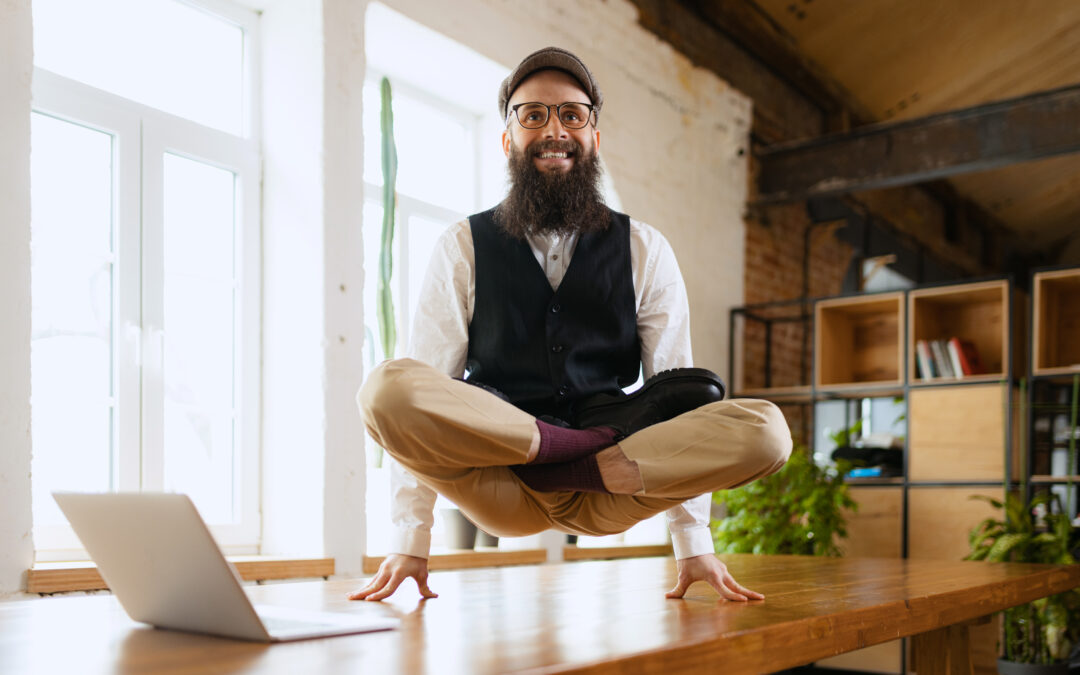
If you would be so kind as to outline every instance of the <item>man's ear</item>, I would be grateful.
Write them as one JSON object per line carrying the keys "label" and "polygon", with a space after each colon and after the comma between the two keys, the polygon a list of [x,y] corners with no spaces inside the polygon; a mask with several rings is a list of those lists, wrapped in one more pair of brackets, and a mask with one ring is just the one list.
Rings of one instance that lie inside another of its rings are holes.
{"label": "man's ear", "polygon": [[599,130],[594,127],[594,148],[597,153],[599,153],[600,143],[600,134]]}
{"label": "man's ear", "polygon": [[511,133],[508,127],[502,133],[502,147],[505,156],[509,157],[510,150],[512,141],[511,137]]}

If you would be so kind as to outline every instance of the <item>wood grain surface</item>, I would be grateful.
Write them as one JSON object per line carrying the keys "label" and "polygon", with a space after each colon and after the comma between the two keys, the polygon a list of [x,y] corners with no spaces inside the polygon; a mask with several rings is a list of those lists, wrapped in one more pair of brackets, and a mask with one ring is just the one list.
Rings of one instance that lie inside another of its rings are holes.
{"label": "wood grain surface", "polygon": [[962,623],[1029,600],[1080,585],[1080,566],[1065,567],[949,561],[721,555],[739,582],[766,595],[764,602],[726,603],[708,586],[696,583],[683,600],[667,600],[662,594],[675,583],[675,564],[670,557],[434,572],[429,584],[441,597],[423,603],[410,581],[385,603],[348,602],[344,595],[362,584],[361,580],[282,584],[248,589],[254,601],[285,606],[397,615],[405,619],[399,631],[267,645],[152,629],[129,621],[113,597],[48,598],[0,604],[0,673],[108,672],[229,673],[367,672],[376,673],[628,672],[772,672],[861,647]]}

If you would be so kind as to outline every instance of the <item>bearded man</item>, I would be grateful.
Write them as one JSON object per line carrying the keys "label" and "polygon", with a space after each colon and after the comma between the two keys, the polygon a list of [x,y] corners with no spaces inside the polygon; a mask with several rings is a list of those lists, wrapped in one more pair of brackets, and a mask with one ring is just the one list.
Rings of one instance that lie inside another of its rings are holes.
{"label": "bearded man", "polygon": [[[499,110],[506,123],[501,142],[508,159],[512,188],[503,202],[450,228],[439,240],[421,292],[409,357],[378,365],[357,397],[369,434],[395,459],[392,471],[392,516],[396,531],[392,551],[369,584],[349,597],[378,601],[391,595],[406,578],[414,578],[424,598],[437,597],[428,586],[427,562],[436,493],[446,496],[483,530],[499,536],[525,536],[549,529],[584,535],[613,535],[663,511],[667,513],[679,577],[668,597],[681,598],[691,582],[706,580],[727,600],[744,601],[764,597],[738,584],[713,552],[709,523],[710,492],[742,485],[777,471],[792,451],[791,433],[777,407],[763,400],[723,400],[723,383],[711,371],[692,367],[688,304],[683,280],[670,245],[657,229],[606,208],[601,197],[598,116],[604,99],[590,70],[572,53],[551,46],[527,56],[499,87]],[[635,382],[641,370],[646,384],[628,396],[621,391]]]}

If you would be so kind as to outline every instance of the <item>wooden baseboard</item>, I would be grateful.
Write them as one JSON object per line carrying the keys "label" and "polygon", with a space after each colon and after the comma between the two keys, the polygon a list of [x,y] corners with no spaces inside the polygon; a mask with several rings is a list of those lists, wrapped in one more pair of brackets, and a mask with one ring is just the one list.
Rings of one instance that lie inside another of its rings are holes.
{"label": "wooden baseboard", "polygon": [[[430,571],[511,565],[536,564],[547,562],[546,549],[502,550],[494,549],[482,550],[457,551],[433,554],[428,559],[428,567]],[[365,574],[374,574],[387,556],[364,556],[362,569]]]}
{"label": "wooden baseboard", "polygon": [[658,545],[648,545],[605,547],[590,548],[586,547],[568,546],[564,548],[563,553],[564,560],[569,561],[619,559],[641,557],[656,557],[669,556],[673,554],[673,547],[667,543]]}
{"label": "wooden baseboard", "polygon": [[[39,563],[28,571],[26,592],[43,594],[76,591],[108,590],[108,588],[93,562],[61,562]],[[229,556],[229,560],[235,567],[241,578],[246,581],[258,581],[303,578],[326,578],[334,574],[335,564],[333,558],[300,559],[252,556]]]}

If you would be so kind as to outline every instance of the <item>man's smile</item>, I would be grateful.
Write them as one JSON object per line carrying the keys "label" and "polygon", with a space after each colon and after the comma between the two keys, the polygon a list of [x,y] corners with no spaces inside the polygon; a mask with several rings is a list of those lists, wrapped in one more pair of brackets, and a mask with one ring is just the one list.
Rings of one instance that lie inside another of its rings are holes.
{"label": "man's smile", "polygon": [[534,164],[540,171],[563,170],[567,170],[574,164],[575,153],[568,150],[561,150],[545,149],[533,153]]}

